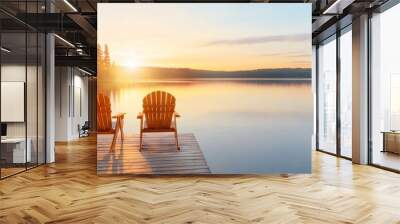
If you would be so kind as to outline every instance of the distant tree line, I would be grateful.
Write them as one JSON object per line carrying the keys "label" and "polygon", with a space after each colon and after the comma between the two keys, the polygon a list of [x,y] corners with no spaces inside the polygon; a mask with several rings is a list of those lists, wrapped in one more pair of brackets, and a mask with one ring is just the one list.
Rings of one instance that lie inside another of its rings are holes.
{"label": "distant tree line", "polygon": [[112,83],[113,81],[113,70],[115,67],[115,63],[111,61],[110,52],[107,44],[103,45],[105,46],[103,48],[99,43],[97,46],[97,77],[99,85],[97,86],[99,87],[109,82]]}

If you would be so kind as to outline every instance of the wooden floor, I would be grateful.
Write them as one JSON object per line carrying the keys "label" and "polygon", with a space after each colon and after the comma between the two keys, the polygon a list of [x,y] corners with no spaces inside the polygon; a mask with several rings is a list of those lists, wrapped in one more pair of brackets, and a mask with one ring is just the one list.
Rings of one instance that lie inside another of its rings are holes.
{"label": "wooden floor", "polygon": [[255,176],[247,175],[225,176],[190,176],[160,177],[96,176],[96,143],[94,138],[87,138],[81,141],[64,144],[58,144],[56,156],[57,163],[37,168],[7,179],[0,181],[0,223],[155,223],[364,223],[400,223],[400,175],[369,166],[352,165],[350,161],[313,151],[313,175],[275,175]]}
{"label": "wooden floor", "polygon": [[5,177],[15,174],[19,172],[25,171],[25,167],[23,168],[12,168],[6,167],[8,168],[1,168],[1,174],[2,178]]}
{"label": "wooden floor", "polygon": [[177,150],[173,133],[152,133],[144,135],[143,148],[139,152],[139,135],[133,135],[125,136],[123,143],[119,138],[113,150],[110,150],[113,135],[109,134],[102,134],[97,136],[97,174],[102,175],[131,174],[209,174],[210,170],[208,166],[194,134],[179,134],[179,141],[181,150]]}
{"label": "wooden floor", "polygon": [[382,166],[391,168],[396,170],[400,170],[400,155],[395,153],[387,152],[375,151],[373,155],[373,160],[374,164],[380,165]]}
{"label": "wooden floor", "polygon": [[9,166],[5,168],[0,168],[1,170],[1,178],[4,178],[9,176],[14,175],[18,173],[23,172],[27,169],[30,169],[36,167],[36,164],[30,164],[28,163],[26,168],[25,169],[25,164],[18,164],[17,167],[9,167]]}

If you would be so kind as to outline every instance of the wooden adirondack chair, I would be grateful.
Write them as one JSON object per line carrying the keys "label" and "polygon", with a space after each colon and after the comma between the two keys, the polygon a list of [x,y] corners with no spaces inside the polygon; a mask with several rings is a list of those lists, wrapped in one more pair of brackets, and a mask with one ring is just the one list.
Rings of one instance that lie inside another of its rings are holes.
{"label": "wooden adirondack chair", "polygon": [[154,91],[144,97],[143,102],[143,112],[137,115],[137,119],[140,119],[140,146],[139,150],[142,151],[143,133],[150,132],[174,132],[176,145],[177,149],[180,150],[178,139],[177,130],[176,118],[181,117],[175,110],[175,97],[169,93],[162,91]]}
{"label": "wooden adirondack chair", "polygon": [[[110,150],[114,148],[118,133],[120,132],[121,134],[121,139],[123,142],[124,138],[123,126],[124,124],[124,117],[125,113],[119,113],[113,116],[111,114],[111,105],[109,97],[102,94],[97,95],[97,132],[100,133],[110,133],[114,134]],[[114,129],[112,127],[112,119],[116,119],[116,125]]]}

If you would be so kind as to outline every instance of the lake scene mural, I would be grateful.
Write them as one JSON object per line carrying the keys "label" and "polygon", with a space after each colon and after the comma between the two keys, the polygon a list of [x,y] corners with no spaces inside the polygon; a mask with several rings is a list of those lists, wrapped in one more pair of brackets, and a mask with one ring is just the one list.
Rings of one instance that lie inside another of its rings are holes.
{"label": "lake scene mural", "polygon": [[[311,144],[313,109],[311,86],[311,42],[310,7],[306,4],[135,4],[112,3],[103,8],[99,3],[98,30],[98,98],[97,171],[99,175],[138,174],[230,174],[311,173]],[[124,10],[120,17],[112,12]],[[117,35],[122,26],[126,32]]]}

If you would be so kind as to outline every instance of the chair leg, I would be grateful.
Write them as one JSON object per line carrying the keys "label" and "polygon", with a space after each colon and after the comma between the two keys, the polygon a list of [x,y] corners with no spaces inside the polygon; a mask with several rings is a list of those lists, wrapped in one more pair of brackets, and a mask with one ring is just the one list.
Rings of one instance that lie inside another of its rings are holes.
{"label": "chair leg", "polygon": [[117,128],[114,132],[112,141],[110,149],[110,151],[114,151],[117,138],[118,132]]}
{"label": "chair leg", "polygon": [[122,117],[119,122],[120,124],[121,137],[122,143],[124,140],[124,122]]}
{"label": "chair leg", "polygon": [[118,137],[119,132],[121,131],[120,123],[117,118],[117,122],[115,127],[114,134],[111,146],[112,150],[114,150],[115,149],[116,141]]}
{"label": "chair leg", "polygon": [[142,148],[143,134],[141,130],[140,133],[140,140],[139,151],[143,150],[142,149]]}
{"label": "chair leg", "polygon": [[175,131],[174,134],[175,134],[175,138],[176,142],[177,150],[180,150],[180,146],[179,145],[177,131]]}

